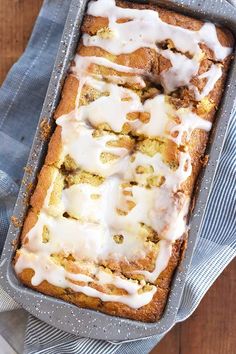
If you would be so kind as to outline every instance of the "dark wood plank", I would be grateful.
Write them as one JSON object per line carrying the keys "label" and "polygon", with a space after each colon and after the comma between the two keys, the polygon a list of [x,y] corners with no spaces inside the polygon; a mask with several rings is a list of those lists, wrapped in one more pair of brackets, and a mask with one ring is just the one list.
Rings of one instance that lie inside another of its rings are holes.
{"label": "dark wood plank", "polygon": [[151,352],[150,354],[180,354],[180,335],[181,325],[176,325],[162,340]]}
{"label": "dark wood plank", "polygon": [[196,311],[189,319],[173,328],[171,332],[167,334],[163,340],[152,350],[151,354],[232,354],[236,353],[236,337],[235,333],[236,325],[236,261],[233,261],[224,271],[205,296]]}
{"label": "dark wood plank", "polygon": [[236,263],[234,260],[226,269],[206,295],[197,310],[190,319],[181,325],[181,336],[180,340],[181,344],[181,354],[213,354],[232,354],[236,353],[236,300]]}
{"label": "dark wood plank", "polygon": [[0,0],[0,85],[5,77],[7,72],[10,68],[23,52],[27,43],[34,24],[36,18],[40,9],[43,0]]}
{"label": "dark wood plank", "polygon": [[[233,262],[216,282],[205,297],[197,310],[192,317],[182,324],[177,325],[159,344],[151,353],[156,354],[230,354],[236,353],[236,337],[235,333],[236,323],[236,266],[236,262]],[[28,40],[43,0],[0,0],[0,84],[2,83],[8,71],[24,50]]]}

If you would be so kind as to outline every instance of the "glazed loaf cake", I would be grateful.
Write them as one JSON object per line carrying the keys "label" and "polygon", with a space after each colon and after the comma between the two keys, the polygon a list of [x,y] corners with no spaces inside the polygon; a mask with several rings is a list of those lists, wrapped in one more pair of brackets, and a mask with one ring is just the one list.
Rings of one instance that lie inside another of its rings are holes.
{"label": "glazed loaf cake", "polygon": [[43,293],[63,299],[79,306],[98,310],[113,315],[149,322],[155,321],[161,317],[167,299],[173,273],[179,263],[187,238],[188,216],[194,185],[204,160],[204,153],[214,117],[220,101],[230,60],[233,43],[232,35],[225,29],[152,5],[142,5],[124,1],[98,0],[89,3],[82,27],[82,34],[75,57],[64,85],[60,102],[55,113],[56,129],[51,138],[45,163],[39,175],[36,188],[32,196],[21,236],[21,243],[14,260],[14,268],[20,280],[26,285]]}

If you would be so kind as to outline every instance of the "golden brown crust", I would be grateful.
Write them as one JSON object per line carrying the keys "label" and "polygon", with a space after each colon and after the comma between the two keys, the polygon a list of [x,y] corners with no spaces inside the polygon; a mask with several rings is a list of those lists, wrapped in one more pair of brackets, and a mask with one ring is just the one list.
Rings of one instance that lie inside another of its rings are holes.
{"label": "golden brown crust", "polygon": [[[144,69],[147,73],[151,72],[154,76],[158,75],[171,67],[170,61],[153,50],[146,48],[142,48],[133,53],[116,56],[106,52],[100,48],[79,46],[79,55],[87,55],[104,56],[119,64]],[[138,9],[151,9],[158,12],[161,19],[169,24],[195,31],[199,30],[205,22],[195,19],[188,16],[165,9],[155,5],[131,3],[124,1],[116,1],[117,5],[121,7],[126,7]],[[213,104],[211,111],[203,117],[212,121],[213,121],[214,116],[222,95],[228,69],[230,64],[231,58],[227,57],[222,64],[223,75],[221,77],[216,83],[214,88],[207,97]],[[108,26],[108,18],[94,17],[90,15],[86,15],[82,27],[82,33],[87,33],[91,35],[96,35],[97,31]],[[206,72],[215,61],[213,52],[202,42],[201,47],[205,55],[201,63],[198,76]],[[217,27],[217,35],[220,42],[224,46],[229,47],[233,47],[234,43],[234,38],[232,34],[227,28]],[[179,93],[179,98],[190,101],[195,101],[193,92],[186,88],[182,88]],[[201,80],[196,77],[192,81],[195,86],[201,91],[205,84],[204,78]]]}
{"label": "golden brown crust", "polygon": [[148,305],[144,306],[139,309],[132,309],[129,307],[127,305],[115,302],[104,302],[97,298],[89,297],[81,293],[74,293],[70,288],[65,289],[58,287],[54,286],[46,281],[44,281],[39,285],[35,287],[31,284],[31,279],[34,273],[32,269],[25,269],[22,273],[18,275],[20,280],[27,286],[43,293],[54,297],[59,298],[83,308],[88,308],[106,313],[110,315],[118,316],[132,319],[145,322],[154,322],[158,320],[161,316],[164,309],[167,297],[169,292],[169,288],[159,288],[155,294],[152,301]]}
{"label": "golden brown crust", "polygon": [[[177,12],[160,7],[156,5],[144,4],[140,4],[123,1],[116,1],[117,6],[126,8],[143,9],[150,9],[158,12],[161,19],[165,22],[172,25],[181,27],[190,30],[196,31],[200,30],[204,23],[202,20],[199,20]],[[104,27],[108,27],[108,19],[100,17],[94,17],[90,15],[86,15],[83,22],[82,28],[82,32],[92,35],[96,34],[98,30]],[[217,29],[217,35],[220,42],[223,46],[229,47],[233,47],[234,43],[234,38],[231,32],[227,28],[223,28],[218,26]],[[213,58],[213,53],[208,49],[208,53],[211,58]]]}
{"label": "golden brown crust", "polygon": [[23,229],[21,233],[21,242],[23,245],[23,242],[27,242],[27,240],[26,236],[28,233],[36,223],[38,219],[37,213],[32,210],[32,208],[30,208],[24,222]]}
{"label": "golden brown crust", "polygon": [[[62,145],[61,136],[61,128],[60,126],[56,126],[56,128],[51,138],[49,143],[47,155],[45,160],[45,164],[51,166],[49,165],[53,165],[59,168],[61,164]],[[64,106],[63,108],[64,103],[64,99],[62,104],[61,102],[61,110],[64,111]]]}
{"label": "golden brown crust", "polygon": [[[149,304],[138,309],[133,309],[122,303],[110,302],[104,302],[97,298],[89,297],[81,293],[76,293],[71,290],[58,287],[44,281],[39,285],[34,287],[31,283],[31,279],[34,273],[32,269],[26,269],[18,275],[21,281],[26,285],[45,294],[59,298],[81,307],[89,308],[109,314],[152,323],[161,317],[167,300],[173,274],[181,259],[187,235],[183,235],[182,239],[175,242],[172,249],[172,254],[167,267],[154,282],[157,286],[157,291]],[[21,243],[27,243],[27,234],[37,222],[39,213],[43,206],[47,192],[56,173],[62,168],[66,169],[65,177],[72,166],[74,171],[73,160],[66,161],[62,159],[61,127],[57,126],[51,138],[45,163],[39,175],[37,185],[30,201],[30,208],[24,224],[21,236]],[[86,47],[80,43],[76,52],[81,56],[94,56],[106,58],[120,65],[141,69],[155,77],[172,66],[170,61],[150,48],[141,48],[130,54],[114,55],[98,47]],[[192,91],[185,87],[178,90],[172,94],[170,101],[176,108],[192,106],[194,111],[200,116],[208,121],[213,122],[222,94],[230,61],[230,57],[222,62],[223,75],[216,83],[213,89],[204,102],[197,102]],[[202,166],[202,160],[209,135],[203,130],[195,129],[188,144],[192,165],[192,174],[181,186],[180,190],[185,194],[191,196],[197,177]],[[121,1],[115,1],[120,7],[141,8],[157,10],[161,19],[169,24],[195,31],[199,30],[203,25],[202,21],[153,5],[144,5]],[[109,259],[100,264],[123,276],[135,279],[134,270],[145,269],[151,271],[153,267],[153,256],[157,239],[152,241],[154,246],[145,259],[139,259],[132,262],[125,261],[119,262]],[[79,81],[73,74],[69,74],[65,81],[60,101],[55,113],[55,120],[74,110],[79,86]],[[192,83],[201,91],[204,86],[204,80],[200,80],[198,76],[208,71],[215,59],[213,52],[202,42],[201,47],[204,53],[199,70],[198,75],[192,79]],[[167,141],[160,141],[159,151],[162,155],[164,162],[170,165],[175,165],[178,160],[180,149],[172,140]],[[86,15],[82,27],[82,33],[93,35],[108,25],[108,19]],[[89,70],[93,73],[105,77],[109,75],[128,76],[133,74],[117,72],[113,69],[92,64]],[[221,44],[225,46],[233,46],[233,37],[227,29],[217,27],[217,35]],[[145,147],[145,139],[131,135],[130,149],[142,151]],[[80,100],[81,105],[87,104],[97,94],[85,85]],[[65,179],[66,183],[94,178],[94,176],[84,176],[74,174],[70,181],[67,175]],[[139,87],[132,87],[143,99],[147,93],[142,91]],[[68,261],[66,265],[72,273],[76,266]],[[53,203],[56,203],[61,189],[55,191]],[[98,186],[101,181],[91,181]],[[126,21],[126,18],[119,21]],[[15,262],[18,256],[16,253]]]}
{"label": "golden brown crust", "polygon": [[55,173],[55,168],[51,166],[44,165],[39,174],[38,179],[37,185],[33,194],[30,201],[30,204],[36,212],[38,212],[42,209],[45,198],[47,194],[47,192],[52,182],[54,173]]}
{"label": "golden brown crust", "polygon": [[56,119],[61,116],[70,112],[75,108],[75,104],[79,83],[79,81],[72,75],[68,75],[65,81],[61,96],[61,99],[54,115],[55,119]]}

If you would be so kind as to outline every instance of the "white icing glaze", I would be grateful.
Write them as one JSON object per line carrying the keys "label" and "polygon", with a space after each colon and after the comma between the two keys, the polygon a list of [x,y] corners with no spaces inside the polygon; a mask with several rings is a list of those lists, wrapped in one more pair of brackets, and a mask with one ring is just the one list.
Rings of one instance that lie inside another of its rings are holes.
{"label": "white icing glaze", "polygon": [[[137,257],[143,258],[150,249],[150,248],[141,234],[139,225],[135,224],[135,233],[130,232],[124,221],[124,225],[113,222],[117,217],[116,208],[122,191],[119,188],[120,180],[116,175],[105,180],[98,188],[86,183],[73,185],[68,188],[63,190],[60,205],[55,207],[61,212],[56,217],[49,215],[51,205],[46,204],[50,197],[52,190],[51,186],[48,190],[44,205],[35,225],[27,235],[29,240],[26,247],[32,251],[46,252],[48,255],[60,253],[61,249],[66,255],[71,254],[77,259],[89,260],[96,261],[110,257],[115,258],[120,258],[124,257],[130,260]],[[124,236],[124,242],[121,244],[116,244],[113,239],[113,235],[118,234],[119,230]],[[45,243],[42,242],[43,227],[46,226],[50,235],[49,241]],[[67,212],[74,218],[67,218],[62,215]],[[97,199],[92,198],[95,193],[101,197]]]}
{"label": "white icing glaze", "polygon": [[[183,52],[195,53],[198,49],[197,42],[192,43],[192,32],[179,27],[173,26],[161,21],[157,12],[150,10],[140,10],[116,7],[114,0],[97,0],[99,1],[89,3],[88,14],[95,16],[108,17],[109,21],[109,28],[111,31],[112,35],[107,38],[103,38],[101,35],[90,36],[86,34],[82,36],[85,46],[98,46],[116,55],[123,53],[131,53],[138,49],[147,47],[156,49],[156,43],[161,42],[167,39],[172,39],[177,49]],[[116,23],[119,18],[127,18],[132,20],[124,23]]]}
{"label": "white icing glaze", "polygon": [[[68,119],[68,116],[61,116],[56,123],[62,127],[62,135],[64,156],[69,154],[80,167],[85,170],[92,173],[96,173],[106,177],[119,172],[121,169],[125,169],[127,167],[129,150],[123,148],[108,146],[107,142],[114,140],[117,140],[117,137],[109,134],[94,138],[92,135],[93,131],[92,129],[80,124],[73,116]],[[105,152],[113,154],[118,157],[106,163],[102,163],[101,154]]]}
{"label": "white icing glaze", "polygon": [[185,133],[188,135],[186,136],[187,140],[189,140],[193,131],[196,129],[201,129],[207,132],[211,131],[212,123],[204,119],[203,119],[194,113],[185,108],[181,108],[176,112],[176,116],[181,119],[181,123],[173,126],[170,130],[170,134],[172,132],[178,132],[178,133],[177,137],[171,139],[179,145],[180,145],[182,140],[183,134]]}
{"label": "white icing glaze", "polygon": [[175,53],[170,50],[162,50],[161,53],[165,58],[170,60],[172,67],[167,70],[163,70],[160,74],[160,81],[164,88],[167,93],[174,91],[176,88],[184,86],[189,86],[192,78],[197,75],[199,67],[199,60],[194,58],[190,59],[182,54],[178,53]]}
{"label": "white icing glaze", "polygon": [[[152,99],[146,100],[143,106],[143,111],[150,113],[150,119],[148,123],[140,125],[135,129],[138,134],[143,134],[150,137],[154,137],[163,136],[175,142],[180,145],[181,144],[184,133],[187,133],[187,140],[189,140],[194,129],[202,129],[209,132],[213,123],[203,119],[196,114],[195,114],[188,108],[182,108],[175,110],[173,106],[169,104],[165,95],[158,95]],[[173,137],[172,133],[178,130],[178,137]],[[180,123],[175,123],[174,118],[177,117],[180,119]]]}
{"label": "white icing glaze", "polygon": [[[174,26],[162,21],[156,11],[121,8],[115,5],[115,0],[100,0],[89,3],[88,14],[95,16],[108,17],[111,35],[105,38],[98,34],[93,36],[86,34],[83,35],[83,41],[85,46],[98,46],[111,53],[118,55],[124,53],[131,53],[138,49],[147,47],[153,49],[171,61],[172,67],[168,70],[161,73],[161,82],[166,90],[166,92],[170,92],[183,85],[190,85],[191,78],[198,73],[201,52],[200,43],[205,43],[214,53],[216,60],[222,60],[232,52],[232,48],[222,46],[218,39],[215,26],[210,23],[205,23],[199,31],[192,31],[178,26]],[[190,53],[193,59],[190,59],[183,54],[179,53],[175,53],[170,50],[162,50],[158,48],[157,44],[167,40],[172,40],[176,49],[183,53]],[[131,19],[127,22],[121,23],[116,23],[119,18],[126,18]]]}
{"label": "white icing glaze", "polygon": [[179,194],[175,196],[169,192],[169,190],[164,187],[148,189],[140,186],[133,186],[128,189],[132,192],[132,196],[120,198],[119,203],[119,209],[123,210],[127,210],[127,201],[131,201],[135,203],[135,206],[124,216],[116,216],[114,220],[112,221],[113,227],[119,227],[123,226],[124,229],[129,229],[129,227],[137,232],[137,228],[140,223],[143,223],[149,226],[156,231],[159,237],[168,240],[174,241],[184,234],[186,226],[186,222],[185,217],[187,213],[189,204],[189,199],[179,192]]}
{"label": "white icing glaze", "polygon": [[164,136],[167,135],[167,125],[171,117],[172,112],[171,107],[168,103],[165,95],[156,95],[153,99],[149,99],[145,101],[142,111],[150,113],[150,119],[148,123],[140,125],[136,130],[138,134],[143,134],[150,137]]}
{"label": "white icing glaze", "polygon": [[[76,119],[90,123],[95,127],[103,123],[107,123],[113,131],[120,132],[125,123],[129,123],[136,132],[151,137],[164,136],[174,141],[180,145],[183,133],[187,132],[188,138],[190,138],[192,131],[197,128],[209,131],[211,128],[211,123],[206,121],[192,113],[190,109],[181,109],[177,111],[168,103],[165,95],[157,95],[152,99],[146,100],[143,105],[138,95],[131,90],[114,84],[96,80],[88,75],[83,74],[83,68],[87,67],[92,63],[107,64],[109,68],[113,66],[118,70],[125,72],[125,68],[129,71],[137,70],[109,62],[107,59],[94,57],[81,57],[77,55],[78,68],[76,71],[80,82],[80,86],[86,83],[101,92],[107,92],[109,96],[102,96],[86,106],[80,106],[76,112]],[[212,80],[211,76],[213,69],[208,72],[200,76],[200,78],[208,77],[208,82],[200,97],[195,86],[194,89],[197,97],[201,99],[211,91],[219,77],[219,75]],[[131,121],[127,119],[127,115],[132,112],[146,112],[150,113],[150,121],[143,125],[139,120]],[[181,118],[181,129],[177,138],[173,138],[171,134],[175,129],[176,124],[170,123],[174,116]],[[170,70],[167,74],[175,77]],[[116,118],[114,119],[112,112],[116,112]],[[80,66],[81,65],[82,73],[78,70]],[[121,100],[128,97],[128,101]],[[78,91],[80,96],[81,86]],[[172,128],[168,132],[168,127]],[[80,100],[77,97],[77,102]]]}
{"label": "white icing glaze", "polygon": [[[187,153],[180,152],[179,157],[179,166],[175,171],[166,165],[162,160],[161,154],[157,153],[152,157],[143,154],[137,151],[134,155],[135,159],[131,162],[130,167],[124,174],[124,178],[127,180],[131,180],[146,185],[146,177],[151,177],[156,175],[163,176],[165,179],[164,186],[168,188],[174,192],[177,191],[181,184],[191,175],[192,170],[191,161],[191,156]],[[142,174],[137,173],[136,168],[139,166],[152,166],[153,170],[153,173],[148,172],[148,175],[144,173]],[[187,165],[186,170],[183,168]]]}
{"label": "white icing glaze", "polygon": [[[104,58],[96,57],[83,57],[76,55],[76,64],[74,71],[80,82],[78,93],[77,106],[82,88],[85,82],[89,85],[101,92],[108,92],[109,96],[103,96],[94,101],[86,106],[79,107],[76,116],[77,120],[85,121],[97,127],[100,123],[106,123],[116,132],[120,132],[124,124],[128,122],[136,132],[150,137],[154,137],[162,135],[180,144],[184,132],[188,132],[188,138],[190,138],[192,131],[197,128],[209,131],[212,123],[205,121],[189,110],[189,115],[187,120],[187,110],[183,110],[175,111],[173,107],[168,103],[165,95],[159,95],[151,99],[147,100],[142,104],[139,96],[129,89],[121,87],[116,84],[96,80],[86,73],[90,64],[92,63],[109,67],[121,72],[127,72],[140,74],[144,71],[119,65]],[[201,95],[198,94],[196,87],[190,84],[190,88],[194,87],[194,91],[200,100],[211,91],[219,77],[219,75],[214,79],[210,78],[213,70],[201,75],[200,78],[208,77],[208,82]],[[146,112],[150,113],[150,122],[143,124],[137,120],[131,122],[127,117],[127,113],[136,112]],[[171,124],[171,118],[178,116],[181,120],[183,114],[184,119],[181,122],[181,129],[177,138],[173,138],[171,134],[175,129],[176,124]],[[171,70],[166,73],[166,76],[177,77]],[[174,53],[168,51],[170,58],[174,59]],[[112,113],[113,111],[116,112],[116,118],[115,120]],[[124,101],[121,99],[129,97],[129,101]],[[190,67],[191,77],[194,73]],[[179,74],[184,78],[186,75]],[[171,129],[168,132],[168,125]],[[187,72],[186,64],[184,67]],[[171,83],[170,78],[167,82]],[[137,76],[133,77],[137,80]]]}
{"label": "white icing glaze", "polygon": [[127,291],[127,295],[111,295],[97,290],[87,285],[79,285],[74,283],[74,281],[90,282],[95,279],[88,276],[81,274],[76,274],[66,272],[64,268],[58,265],[48,258],[41,255],[30,253],[26,249],[21,249],[20,256],[17,261],[15,267],[17,273],[21,273],[25,268],[25,264],[27,264],[29,268],[33,269],[35,273],[31,281],[33,286],[37,286],[44,280],[48,281],[50,284],[64,288],[70,288],[76,292],[81,292],[88,296],[100,298],[104,302],[110,301],[115,302],[119,302],[127,305],[132,308],[137,309],[147,304],[152,300],[153,296],[157,290],[157,286],[152,286],[151,290],[140,293],[137,290],[142,289],[142,285],[139,285],[131,280],[127,280],[115,275],[111,275],[101,270],[96,274],[97,281],[95,280],[94,283],[103,284],[113,284]]}
{"label": "white icing glaze", "polygon": [[215,85],[217,81],[221,78],[222,74],[222,70],[220,64],[212,64],[212,65],[208,71],[198,76],[198,79],[202,79],[206,78],[207,80],[207,82],[203,89],[201,93],[199,91],[194,85],[190,85],[190,88],[194,90],[195,96],[198,101],[202,100],[205,97],[211,92]]}
{"label": "white icing glaze", "polygon": [[[117,7],[114,0],[100,0],[90,2],[87,13],[93,16],[108,17],[109,21],[109,29],[113,35],[104,38],[98,35],[92,36],[85,34],[83,38],[85,46],[93,45],[101,47],[114,54],[130,53],[140,48],[148,47],[156,49],[156,44],[169,39],[173,41],[176,49],[184,53],[188,52],[193,55],[199,54],[200,50],[199,43],[205,43],[214,53],[217,60],[221,60],[231,53],[232,49],[221,45],[218,39],[215,26],[210,23],[205,23],[199,31],[193,31],[177,26],[171,25],[161,20],[157,11],[147,10],[143,9],[141,10]],[[116,23],[119,18],[127,18],[132,20],[124,23]]]}
{"label": "white icing glaze", "polygon": [[[139,235],[140,227],[141,222],[151,227],[158,233],[159,237],[174,241],[184,233],[185,223],[184,217],[187,211],[189,200],[179,193],[175,197],[174,194],[180,185],[191,173],[191,163],[188,170],[183,172],[183,166],[185,163],[185,156],[178,169],[173,172],[161,161],[159,156],[147,159],[138,152],[136,157],[137,163],[133,166],[143,165],[147,162],[154,167],[154,174],[159,174],[165,177],[166,181],[162,187],[149,189],[142,186],[132,186],[125,188],[121,188],[121,181],[119,177],[115,176],[108,178],[103,184],[98,187],[94,187],[88,184],[82,184],[74,185],[62,192],[61,206],[58,208],[61,212],[61,216],[65,211],[80,221],[63,218],[49,218],[47,224],[47,215],[40,215],[41,220],[36,224],[40,226],[40,230],[34,230],[38,236],[42,233],[42,225],[47,225],[51,235],[52,248],[55,247],[54,242],[61,238],[57,235],[70,233],[67,246],[62,240],[63,249],[70,249],[74,239],[78,233],[82,244],[78,244],[78,251],[75,258],[79,258],[79,253],[86,254],[86,249],[90,246],[88,254],[96,247],[96,257],[106,258],[109,254],[113,256],[117,253],[117,250],[121,251],[121,255],[128,257],[134,254],[125,247],[129,244],[129,240],[134,240],[138,248],[133,245],[133,250],[135,255],[140,254],[140,250],[145,248],[143,242],[135,235]],[[109,229],[112,230],[112,234],[121,234],[126,236],[123,244],[118,246],[113,242]],[[127,211],[127,201],[131,201],[136,204],[131,211],[126,215],[118,215],[117,209]],[[95,243],[97,244],[93,244],[87,233],[96,234]],[[124,170],[124,178],[128,180],[132,179],[132,175],[126,174]],[[124,190],[131,192],[133,196],[127,196],[123,194]],[[92,194],[97,194],[102,197],[96,199],[91,199]],[[66,229],[71,231],[65,232]]]}
{"label": "white icing glaze", "polygon": [[[134,83],[145,88],[144,76],[148,74],[143,70],[121,65],[101,57],[84,57],[75,55],[75,65],[70,70],[79,79],[79,85],[75,110],[57,119],[57,124],[62,127],[62,159],[68,155],[74,159],[79,168],[91,173],[106,177],[105,181],[96,187],[86,183],[75,184],[63,190],[60,202],[56,205],[49,202],[59,172],[56,168],[36,225],[27,234],[28,241],[21,247],[15,267],[18,274],[26,268],[31,268],[35,271],[31,282],[35,287],[45,280],[54,285],[73,290],[106,301],[120,302],[136,309],[148,304],[157,290],[154,285],[146,292],[141,291],[146,282],[154,283],[163,270],[167,267],[172,251],[172,244],[186,232],[186,220],[190,199],[178,189],[192,173],[191,159],[189,153],[179,151],[179,166],[175,171],[163,162],[161,154],[157,152],[152,158],[137,151],[133,153],[125,148],[110,146],[108,142],[118,140],[119,136],[108,133],[93,137],[94,127],[107,123],[114,132],[121,132],[124,124],[129,123],[136,134],[155,138],[159,137],[169,139],[181,146],[183,137],[188,141],[194,129],[202,129],[208,132],[211,128],[211,123],[194,114],[189,107],[176,110],[168,101],[166,95],[158,95],[142,103],[137,93],[120,85]],[[114,54],[130,53],[142,47],[152,48],[171,62],[172,67],[160,74],[159,80],[167,93],[185,85],[194,91],[197,101],[209,94],[223,73],[220,64],[213,64],[209,70],[197,78],[207,80],[201,94],[190,81],[198,73],[201,54],[200,43],[204,42],[214,53],[217,60],[222,60],[231,53],[231,48],[224,48],[219,42],[214,25],[206,23],[199,31],[192,31],[165,23],[159,17],[157,12],[146,10],[123,9],[115,6],[115,0],[100,0],[90,3],[88,13],[94,16],[108,17],[111,36],[106,37],[83,35],[84,45],[96,45]],[[102,260],[131,261],[143,258],[156,248],[156,257],[153,271],[137,270],[133,273],[143,274],[145,280],[138,282],[105,271],[99,265]],[[79,106],[82,90],[85,84],[105,94],[86,106]],[[75,262],[86,274],[68,272],[56,258],[60,256],[74,256]],[[126,295],[114,295],[99,291],[90,286],[90,282],[104,286],[111,284],[126,291]],[[143,232],[142,223],[151,228],[157,233],[160,240],[153,248]],[[147,177],[163,176],[163,184],[159,187],[146,188]],[[90,68],[92,64],[116,70],[117,75],[98,74]],[[161,49],[155,44],[170,39],[181,53]],[[138,119],[129,121],[128,114],[134,112],[149,113],[150,119],[145,123]],[[114,154],[117,158],[104,163],[101,159],[101,153]],[[152,166],[152,172],[139,174],[136,169],[140,166]],[[49,238],[45,243],[42,237],[45,226],[48,230]],[[123,243],[116,243],[113,237],[123,235]],[[118,18],[130,18],[127,23],[117,23]],[[190,58],[183,54],[187,52],[193,56]],[[69,214],[70,218],[64,217],[65,213]],[[128,184],[136,181],[138,185]]]}
{"label": "white icing glaze", "polygon": [[[108,83],[95,80],[90,77],[86,81],[91,86],[102,92],[108,92],[109,96],[102,96],[86,106],[81,106],[75,114],[77,120],[89,123],[96,127],[100,124],[107,123],[114,132],[121,132],[124,124],[127,123],[131,126],[133,130],[139,134],[143,134],[150,137],[164,136],[172,140],[178,144],[181,144],[182,137],[185,131],[189,140],[194,129],[202,129],[208,131],[211,129],[211,123],[192,113],[190,109],[180,109],[176,111],[168,102],[166,95],[158,95],[151,99],[146,100],[143,105],[138,95],[129,89],[121,87],[116,84]],[[139,120],[131,121],[126,116],[132,112],[146,112],[150,114],[150,119],[148,123],[143,123]],[[64,125],[68,125],[68,130],[74,130],[71,123],[77,123],[65,118]],[[177,125],[173,119],[175,116],[181,119],[181,124]],[[179,133],[177,138],[174,138],[171,133],[178,130]],[[62,117],[56,122],[61,126]],[[71,141],[70,137],[64,140],[64,144],[67,144],[67,140]],[[129,97],[128,101],[121,99]],[[115,112],[115,120],[113,114],[110,112]],[[80,126],[78,123],[78,130]]]}
{"label": "white icing glaze", "polygon": [[223,60],[229,55],[232,53],[232,48],[222,46],[218,38],[215,25],[212,23],[205,23],[202,27],[198,33],[199,33],[200,41],[206,44],[214,53],[217,60]]}
{"label": "white icing glaze", "polygon": [[[68,188],[63,190],[62,195],[62,200],[61,200],[63,207],[63,213],[66,212],[71,216],[78,219],[88,222],[101,222],[104,218],[104,212],[107,206],[106,203],[106,198],[108,198],[110,193],[114,192],[114,185],[107,188],[109,182],[103,184],[101,188],[93,186],[87,183],[79,184],[75,184]],[[96,195],[99,197],[94,199],[92,195]]]}
{"label": "white icing glaze", "polygon": [[[104,123],[108,123],[114,132],[120,132],[124,124],[128,121],[126,115],[131,112],[142,111],[143,109],[139,96],[131,90],[114,84],[95,80],[90,78],[86,81],[91,86],[100,91],[101,92],[107,92],[110,94],[107,96],[103,96],[92,102],[88,105],[79,107],[77,114],[77,120],[87,121],[94,126]],[[131,125],[139,125],[142,123],[137,121]],[[129,100],[121,100],[127,98],[128,96]]]}
{"label": "white icing glaze", "polygon": [[165,269],[167,267],[172,251],[172,244],[169,242],[165,240],[160,240],[158,244],[159,247],[157,253],[158,253],[156,259],[154,270],[151,272],[146,271],[142,270],[136,271],[134,272],[136,273],[144,275],[147,280],[151,282],[154,282]]}

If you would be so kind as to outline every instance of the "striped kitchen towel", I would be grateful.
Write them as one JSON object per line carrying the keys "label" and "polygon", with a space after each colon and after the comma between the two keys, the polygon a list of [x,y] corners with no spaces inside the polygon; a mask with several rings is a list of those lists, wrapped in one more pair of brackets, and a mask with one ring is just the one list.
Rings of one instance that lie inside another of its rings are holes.
{"label": "striped kitchen towel", "polygon": [[[23,167],[26,163],[32,141],[39,117],[55,57],[70,3],[70,0],[45,0],[26,51],[17,63],[13,66],[0,90],[0,215],[0,247],[2,248],[9,224],[9,220],[23,173]],[[205,215],[205,220],[187,280],[181,305],[175,322],[183,321],[193,313],[206,292],[227,265],[236,256],[235,193],[234,187],[236,160],[236,110],[232,115],[228,133],[211,195]],[[95,353],[104,354],[112,353],[123,354],[141,352],[147,354],[163,336],[157,336],[144,340],[134,341],[126,343],[113,343],[82,338],[66,333],[48,325],[33,317],[29,316],[25,340],[25,354],[44,353],[50,354],[67,353]],[[0,311],[10,310],[19,306],[0,288]]]}

